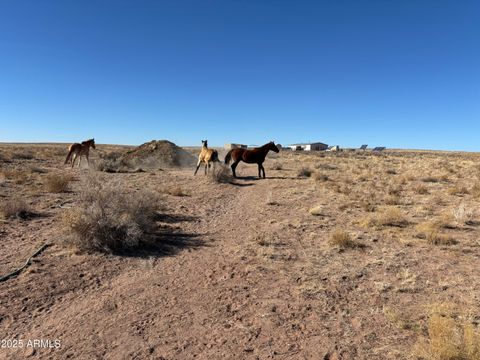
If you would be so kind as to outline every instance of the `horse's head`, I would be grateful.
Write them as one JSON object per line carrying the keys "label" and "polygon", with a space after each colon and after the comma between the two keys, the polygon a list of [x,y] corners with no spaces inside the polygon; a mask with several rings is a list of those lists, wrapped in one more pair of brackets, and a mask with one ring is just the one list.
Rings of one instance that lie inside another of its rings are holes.
{"label": "horse's head", "polygon": [[202,140],[202,145],[203,147],[207,147],[208,145],[208,140]]}
{"label": "horse's head", "polygon": [[276,152],[274,153],[279,153],[279,149],[278,148],[275,144],[274,141],[272,141],[267,145],[269,145],[268,148],[270,150]]}
{"label": "horse's head", "polygon": [[89,145],[94,149],[95,149],[95,141],[93,137],[92,139],[88,140]]}

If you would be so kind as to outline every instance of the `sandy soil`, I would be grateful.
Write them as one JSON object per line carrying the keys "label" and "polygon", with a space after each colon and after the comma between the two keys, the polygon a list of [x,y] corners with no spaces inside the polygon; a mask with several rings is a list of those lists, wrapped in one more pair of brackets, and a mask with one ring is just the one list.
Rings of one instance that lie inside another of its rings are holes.
{"label": "sandy soil", "polygon": [[[62,146],[37,145],[31,150],[32,158],[19,156],[28,152],[22,145],[2,145],[0,165],[0,201],[5,202],[15,197],[23,197],[36,215],[27,219],[0,219],[0,276],[22,264],[29,255],[45,241],[52,244],[19,276],[0,283],[0,326],[2,339],[60,339],[60,348],[0,348],[0,358],[89,359],[408,359],[419,338],[425,336],[429,306],[438,303],[451,303],[470,314],[469,321],[478,326],[480,305],[478,196],[477,189],[480,156],[475,154],[398,152],[375,156],[369,153],[352,153],[317,155],[284,153],[266,158],[266,180],[256,180],[256,166],[240,165],[237,171],[242,178],[231,184],[218,184],[202,174],[193,177],[193,168],[160,170],[141,173],[104,173],[106,181],[120,182],[126,191],[139,191],[146,188],[161,194],[165,208],[159,223],[162,245],[155,251],[139,251],[128,256],[80,253],[62,242],[64,236],[59,223],[62,212],[75,205],[87,169],[70,169],[62,165],[65,151]],[[46,176],[58,173],[74,173],[70,192],[57,194],[47,192],[44,187]],[[422,236],[418,225],[435,219],[442,221],[440,241],[436,242]],[[402,217],[398,224],[374,223],[368,220],[392,208],[398,209]],[[343,248],[331,243],[332,233],[339,230],[346,232],[357,246]],[[165,194],[165,188],[173,184],[182,188],[186,196]],[[100,153],[119,149],[99,145],[94,158]],[[298,176],[301,168],[311,169],[312,176]]]}

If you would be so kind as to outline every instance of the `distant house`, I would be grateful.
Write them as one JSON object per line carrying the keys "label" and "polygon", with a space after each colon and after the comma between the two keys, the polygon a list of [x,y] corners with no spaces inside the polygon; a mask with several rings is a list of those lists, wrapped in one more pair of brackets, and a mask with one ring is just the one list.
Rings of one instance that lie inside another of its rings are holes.
{"label": "distant house", "polygon": [[247,149],[247,145],[242,144],[228,143],[229,144],[225,144],[224,147],[226,150],[230,150],[236,148],[242,148]]}
{"label": "distant house", "polygon": [[371,151],[376,152],[381,152],[387,148],[385,147],[376,147]]}
{"label": "distant house", "polygon": [[319,142],[315,142],[313,143],[306,143],[294,144],[288,145],[288,149],[289,148],[295,151],[322,151],[327,149],[329,145]]}

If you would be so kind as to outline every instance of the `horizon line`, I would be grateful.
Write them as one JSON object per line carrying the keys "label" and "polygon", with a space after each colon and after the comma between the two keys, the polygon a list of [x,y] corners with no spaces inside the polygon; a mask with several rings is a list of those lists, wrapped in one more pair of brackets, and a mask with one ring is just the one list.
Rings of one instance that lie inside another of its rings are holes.
{"label": "horizon line", "polygon": [[[480,153],[480,150],[476,151],[472,150],[462,150],[440,149],[418,148],[397,148],[399,147],[391,148],[386,146],[385,151],[425,151],[448,152],[453,153],[457,152],[466,153]],[[65,145],[72,144],[72,142],[53,142],[41,141],[37,142],[17,141],[0,141],[0,145]],[[137,147],[149,142],[150,141],[140,144],[131,144],[109,143],[96,143],[96,145],[105,146],[120,146]],[[169,141],[180,147],[196,147],[201,148],[201,145],[179,145],[167,139],[160,139],[154,141]],[[343,147],[339,145],[340,149],[357,150],[361,149],[358,147]],[[219,146],[217,145],[213,145],[209,147],[218,148],[224,148],[224,145]],[[321,152],[326,150],[315,150],[313,151],[303,151],[306,152]],[[369,150],[373,149],[375,147],[371,147],[366,149]],[[295,144],[286,145],[286,146],[295,145]]]}

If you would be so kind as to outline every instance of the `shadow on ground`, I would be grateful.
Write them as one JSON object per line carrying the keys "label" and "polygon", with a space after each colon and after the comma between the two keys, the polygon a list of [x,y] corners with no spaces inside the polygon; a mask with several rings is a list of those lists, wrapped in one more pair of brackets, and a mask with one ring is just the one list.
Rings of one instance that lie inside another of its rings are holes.
{"label": "shadow on ground", "polygon": [[229,184],[234,186],[241,187],[246,187],[254,185],[254,183],[239,183],[234,181],[230,181]]}
{"label": "shadow on ground", "polygon": [[258,176],[237,176],[237,178],[235,179],[242,180],[258,181],[261,180],[277,179],[286,180],[297,180],[302,178],[295,177],[277,176],[267,176],[265,179],[257,177]]}
{"label": "shadow on ground", "polygon": [[146,258],[149,257],[156,257],[173,256],[187,249],[197,249],[201,247],[207,246],[205,240],[200,238],[201,234],[183,232],[180,228],[182,223],[186,222],[199,221],[199,217],[180,214],[159,214],[157,220],[160,224],[157,232],[150,234],[150,238],[144,242],[141,246],[135,249],[116,254],[117,256],[136,257]]}

